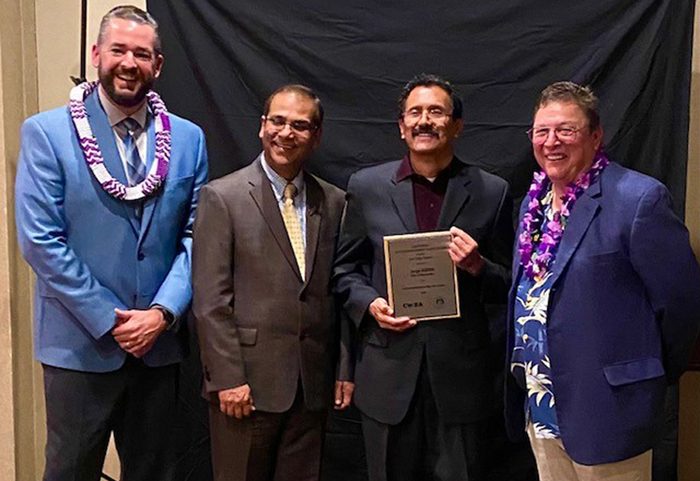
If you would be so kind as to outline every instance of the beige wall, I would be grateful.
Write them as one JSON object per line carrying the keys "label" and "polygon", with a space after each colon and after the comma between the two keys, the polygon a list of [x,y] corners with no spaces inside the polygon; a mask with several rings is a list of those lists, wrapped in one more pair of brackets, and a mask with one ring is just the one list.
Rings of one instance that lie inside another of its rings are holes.
{"label": "beige wall", "polygon": [[[12,194],[18,148],[18,133],[22,119],[33,113],[65,104],[71,84],[69,75],[79,75],[80,28],[80,2],[73,0],[0,0],[0,95],[0,468],[0,481],[31,481],[40,478],[43,467],[44,417],[40,371],[31,357],[31,327],[30,316],[31,274],[18,253],[15,239]],[[696,11],[691,108],[690,160],[688,176],[687,220],[696,252],[700,253],[700,68],[700,11]],[[700,373],[688,373],[683,377],[681,385],[681,418],[679,467],[680,481],[697,481],[700,476]],[[90,44],[95,40],[100,16],[119,1],[93,0],[89,3],[88,40]],[[113,452],[107,462],[106,472],[118,479],[118,468]],[[88,58],[88,78],[95,78]],[[131,2],[144,8],[145,0]]]}
{"label": "beige wall", "polygon": [[40,424],[41,409],[35,402],[38,397],[33,374],[34,364],[31,359],[30,310],[30,272],[17,255],[12,204],[18,142],[18,130],[23,117],[37,109],[36,91],[35,28],[34,5],[32,1],[0,0],[0,65],[0,296],[0,441],[0,479],[34,480],[35,476],[36,447],[42,441],[37,439],[37,428]]}
{"label": "beige wall", "polygon": [[[686,223],[689,229],[696,256],[700,257],[700,134],[700,76],[700,2],[696,2],[694,29],[692,76],[691,91],[691,117],[689,141],[689,158],[687,183]],[[679,455],[679,481],[697,481],[700,477],[700,372],[688,372],[681,378],[680,397]]]}
{"label": "beige wall", "polygon": [[[0,387],[0,481],[31,481],[42,478],[45,434],[44,407],[40,368],[32,359],[31,344],[31,272],[18,253],[14,230],[13,191],[21,121],[26,117],[41,110],[57,107],[66,103],[71,86],[70,75],[79,76],[80,30],[80,2],[73,0],[0,0],[0,93]],[[99,0],[89,2],[88,39],[91,45],[96,37],[100,17],[111,7],[123,2]],[[115,478],[119,477],[118,465],[112,451],[106,461],[105,472]],[[145,0],[130,1],[145,9]],[[95,78],[88,60],[88,78]]]}

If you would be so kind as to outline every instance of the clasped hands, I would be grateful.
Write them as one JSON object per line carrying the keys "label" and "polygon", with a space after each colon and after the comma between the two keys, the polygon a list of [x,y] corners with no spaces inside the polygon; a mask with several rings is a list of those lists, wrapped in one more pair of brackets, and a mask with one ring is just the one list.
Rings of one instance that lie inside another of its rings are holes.
{"label": "clasped hands", "polygon": [[[448,254],[457,267],[467,272],[473,276],[478,276],[483,270],[485,262],[478,249],[478,244],[474,239],[461,229],[453,226],[450,230],[452,236],[448,248]],[[406,316],[394,317],[394,312],[385,299],[381,297],[377,297],[370,304],[368,309],[381,328],[398,332],[402,332],[415,326],[417,321]]]}
{"label": "clasped hands", "polygon": [[[240,419],[250,416],[255,409],[253,398],[249,384],[244,384],[237,387],[217,391],[220,411],[228,416]],[[336,381],[335,386],[335,394],[334,409],[339,410],[344,410],[350,405],[354,388],[354,383],[347,381]]]}
{"label": "clasped hands", "polygon": [[145,310],[139,310],[135,309],[127,310],[115,309],[116,324],[111,333],[116,341],[122,349],[137,358],[143,357],[154,345],[158,337],[167,327],[167,322],[162,311],[156,308],[152,308]]}

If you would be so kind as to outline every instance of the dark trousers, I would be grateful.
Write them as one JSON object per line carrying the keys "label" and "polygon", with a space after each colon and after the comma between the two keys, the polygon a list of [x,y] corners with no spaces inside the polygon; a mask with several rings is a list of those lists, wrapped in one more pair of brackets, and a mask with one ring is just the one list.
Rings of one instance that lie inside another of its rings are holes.
{"label": "dark trousers", "polygon": [[405,418],[398,425],[388,425],[362,414],[362,423],[369,477],[369,481],[481,481],[485,479],[485,445],[488,439],[486,427],[483,423],[460,424],[446,424],[442,422],[437,410],[424,360],[411,404]]}
{"label": "dark trousers", "polygon": [[115,442],[121,464],[121,480],[126,481],[169,481],[173,449],[169,443],[176,410],[178,375],[178,365],[153,368],[145,366],[142,362],[130,356],[120,370],[106,373],[86,373],[43,365],[47,420],[46,464],[43,481],[99,481],[109,440],[110,432],[114,433]]}
{"label": "dark trousers", "polygon": [[320,474],[320,465],[325,411],[310,411],[304,406],[302,390],[298,389],[293,406],[284,413],[253,412],[250,417],[239,420],[221,413],[218,403],[210,403],[210,422],[212,453],[212,461],[215,481],[318,481]]}

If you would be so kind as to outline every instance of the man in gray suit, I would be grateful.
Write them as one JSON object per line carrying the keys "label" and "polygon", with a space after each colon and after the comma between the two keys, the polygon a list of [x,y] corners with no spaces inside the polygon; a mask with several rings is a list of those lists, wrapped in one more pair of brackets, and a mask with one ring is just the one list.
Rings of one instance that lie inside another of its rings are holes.
{"label": "man in gray suit", "polygon": [[[332,400],[340,331],[330,281],[336,239],[344,203],[343,191],[302,170],[304,162],[320,142],[323,112],[320,100],[312,90],[300,85],[287,85],[274,92],[266,102],[259,133],[264,150],[251,165],[204,186],[196,219],[193,252],[194,309],[199,335],[206,390],[211,399],[210,421],[214,475],[216,480],[259,481],[313,481],[319,478],[322,431],[327,407]],[[342,409],[349,405],[353,388],[346,359],[340,360],[335,390],[335,408]]]}
{"label": "man in gray suit", "polygon": [[[419,75],[405,86],[400,99],[399,129],[409,151],[403,159],[364,169],[351,176],[348,186],[347,209],[340,236],[334,277],[335,287],[349,317],[362,334],[357,354],[355,403],[361,412],[370,481],[471,481],[484,479],[487,425],[484,421],[492,412],[492,367],[489,362],[489,330],[483,303],[506,300],[513,235],[512,206],[506,181],[465,163],[454,155],[454,143],[462,128],[462,103],[450,83],[433,75]],[[462,317],[419,322],[404,316],[396,317],[388,302],[382,236],[449,229],[453,237],[448,251],[457,268]]]}

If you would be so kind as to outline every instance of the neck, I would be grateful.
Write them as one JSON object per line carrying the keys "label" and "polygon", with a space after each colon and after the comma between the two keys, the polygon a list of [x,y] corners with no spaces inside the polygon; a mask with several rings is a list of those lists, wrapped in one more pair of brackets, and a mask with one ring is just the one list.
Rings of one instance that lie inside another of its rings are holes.
{"label": "neck", "polygon": [[562,202],[561,198],[565,194],[567,185],[566,183],[562,184],[563,183],[552,183],[552,191],[553,195],[552,202],[552,208],[556,211],[561,210]]}
{"label": "neck", "polygon": [[296,166],[287,168],[276,165],[272,165],[268,163],[271,169],[284,179],[289,182],[293,181],[299,173],[302,167]]}
{"label": "neck", "polygon": [[98,87],[102,95],[102,98],[107,99],[110,103],[112,105],[126,116],[130,116],[142,108],[147,99],[145,98],[137,104],[133,106],[126,106],[116,103],[109,95],[103,87],[101,83]]}
{"label": "neck", "polygon": [[409,155],[409,159],[414,172],[426,178],[433,178],[449,166],[454,155],[451,149],[450,151],[443,154],[418,154],[412,151]]}

